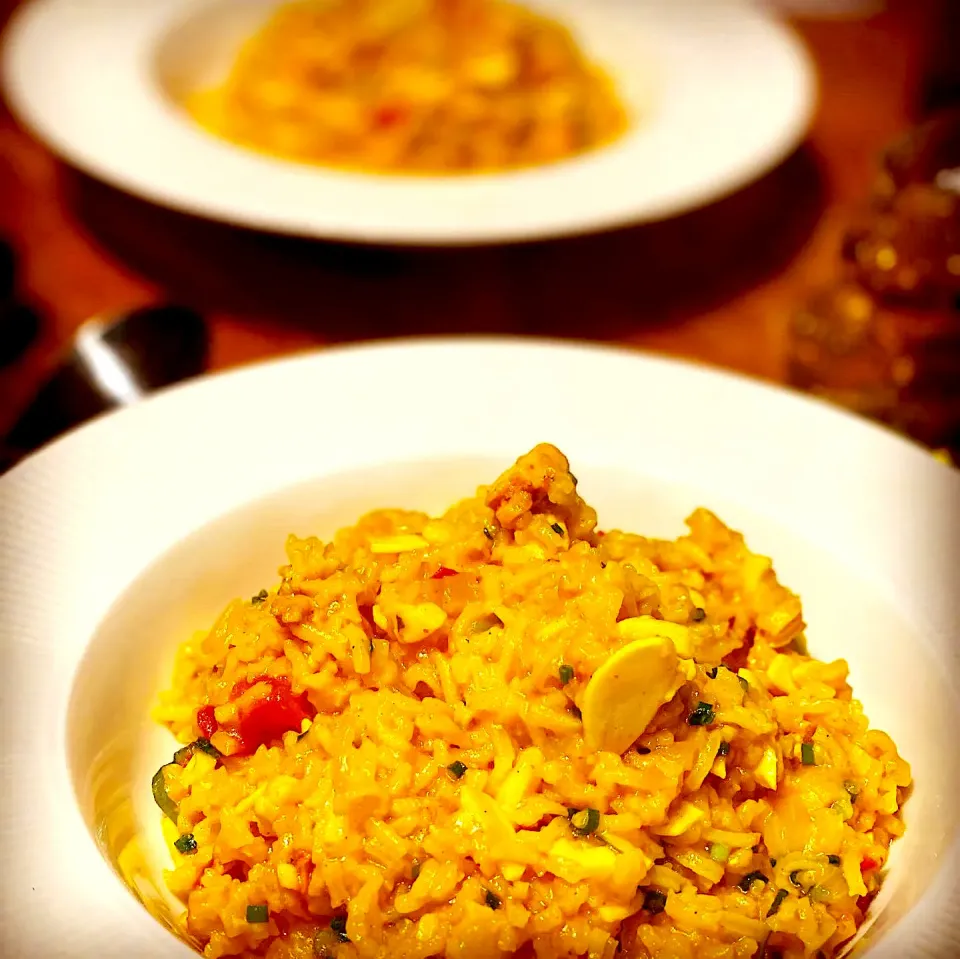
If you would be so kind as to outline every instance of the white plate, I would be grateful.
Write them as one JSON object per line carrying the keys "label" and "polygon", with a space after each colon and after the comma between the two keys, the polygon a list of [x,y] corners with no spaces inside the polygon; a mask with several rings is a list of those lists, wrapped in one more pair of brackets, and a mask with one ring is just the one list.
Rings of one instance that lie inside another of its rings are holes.
{"label": "white plate", "polygon": [[523,341],[440,339],[332,350],[200,380],[93,423],[65,437],[0,480],[0,653],[3,664],[0,776],[3,894],[0,898],[0,956],[72,959],[176,959],[189,953],[138,906],[106,862],[127,838],[141,835],[146,848],[141,893],[163,918],[159,816],[150,799],[149,774],[169,755],[171,744],[146,715],[157,690],[168,681],[171,651],[192,629],[208,625],[229,599],[254,592],[278,569],[287,532],[327,534],[366,508],[391,504],[436,510],[471,491],[540,440],[554,441],[569,453],[586,497],[598,506],[603,524],[675,537],[687,512],[704,503],[747,534],[751,546],[774,557],[779,574],[803,597],[813,654],[850,659],[853,686],[874,724],[889,731],[914,769],[915,788],[868,939],[871,959],[944,959],[960,955],[958,832],[960,828],[957,673],[960,656],[960,539],[960,475],[890,433],[798,396],[719,372],[626,352]]}
{"label": "white plate", "polygon": [[586,157],[518,173],[472,177],[408,178],[341,173],[280,161],[233,147],[196,128],[175,105],[173,95],[223,76],[240,41],[264,16],[274,0],[34,0],[13,17],[4,66],[8,100],[22,120],[64,157],[91,174],[158,203],[224,221],[286,233],[369,242],[455,244],[529,239],[573,233],[662,218],[705,203],[768,171],[796,145],[807,127],[813,101],[813,74],[803,47],[785,28],[744,2],[721,0],[533,0],[533,4],[572,23],[588,50],[610,68],[639,118],[634,130],[615,145]]}

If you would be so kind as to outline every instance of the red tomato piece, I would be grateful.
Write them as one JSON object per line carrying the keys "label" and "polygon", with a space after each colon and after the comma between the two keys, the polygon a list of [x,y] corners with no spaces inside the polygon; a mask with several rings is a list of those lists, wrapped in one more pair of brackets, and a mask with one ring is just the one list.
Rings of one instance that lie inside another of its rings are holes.
{"label": "red tomato piece", "polygon": [[458,575],[459,571],[442,566],[440,566],[437,571],[433,574],[431,578],[436,580]]}
{"label": "red tomato piece", "polygon": [[879,863],[871,857],[867,856],[861,861],[861,872],[867,872],[875,869],[879,867]]}
{"label": "red tomato piece", "polygon": [[396,126],[406,118],[408,112],[403,106],[397,105],[385,105],[378,108],[374,114],[374,122],[376,127],[380,129],[389,129]]}
{"label": "red tomato piece", "polygon": [[218,724],[215,715],[214,707],[210,705],[206,705],[198,710],[196,719],[198,728],[201,734],[204,738],[209,739],[218,728]]}
{"label": "red tomato piece", "polygon": [[238,682],[233,689],[233,698],[237,698],[249,689],[261,683],[265,683],[270,686],[270,693],[242,709],[235,731],[231,733],[237,739],[239,747],[237,755],[250,755],[260,746],[279,740],[286,732],[300,729],[304,719],[310,718],[309,705],[305,694],[295,698],[292,692],[288,678],[258,677],[253,680]]}

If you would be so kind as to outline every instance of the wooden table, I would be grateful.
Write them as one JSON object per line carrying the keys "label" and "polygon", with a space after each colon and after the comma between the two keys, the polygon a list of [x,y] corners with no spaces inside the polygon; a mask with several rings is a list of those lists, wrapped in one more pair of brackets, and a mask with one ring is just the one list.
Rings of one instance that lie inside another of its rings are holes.
{"label": "wooden table", "polygon": [[[219,369],[322,344],[406,334],[473,332],[541,334],[619,342],[716,363],[769,379],[782,379],[787,322],[795,305],[812,287],[832,278],[840,235],[867,193],[879,149],[914,118],[923,69],[935,30],[938,0],[888,0],[887,11],[868,21],[798,23],[819,67],[822,89],[820,106],[807,143],[786,162],[758,183],[706,209],[663,223],[594,237],[508,248],[420,251],[369,249],[276,237],[230,228],[157,208],[92,181],[61,164],[19,128],[0,105],[0,235],[12,240],[21,255],[21,294],[44,310],[45,330],[28,355],[0,373],[0,434],[7,429],[79,324],[88,317],[167,297],[201,309],[210,320],[213,367]],[[0,22],[16,4],[0,0]]]}

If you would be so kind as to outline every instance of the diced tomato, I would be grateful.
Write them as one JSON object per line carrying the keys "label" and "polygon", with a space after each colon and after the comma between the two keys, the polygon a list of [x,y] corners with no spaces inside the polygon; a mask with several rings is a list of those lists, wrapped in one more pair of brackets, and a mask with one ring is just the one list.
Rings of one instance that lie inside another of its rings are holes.
{"label": "diced tomato", "polygon": [[867,872],[875,869],[879,867],[879,863],[871,857],[868,856],[863,858],[861,865],[861,872]]}
{"label": "diced tomato", "polygon": [[249,689],[261,683],[269,684],[271,692],[242,709],[236,728],[230,731],[239,744],[237,755],[250,755],[259,747],[280,739],[288,731],[300,729],[304,719],[310,718],[311,709],[305,694],[295,698],[291,690],[289,678],[258,677],[250,681],[242,681],[234,685],[232,695],[235,700]]}
{"label": "diced tomato", "polygon": [[374,122],[376,127],[380,129],[389,129],[396,126],[406,118],[408,111],[402,105],[383,105],[376,110],[374,114]]}
{"label": "diced tomato", "polygon": [[217,731],[218,727],[213,706],[207,705],[198,709],[196,720],[199,731],[204,738],[209,739]]}
{"label": "diced tomato", "polygon": [[457,575],[459,571],[442,566],[440,566],[436,572],[432,575],[431,579],[441,579]]}

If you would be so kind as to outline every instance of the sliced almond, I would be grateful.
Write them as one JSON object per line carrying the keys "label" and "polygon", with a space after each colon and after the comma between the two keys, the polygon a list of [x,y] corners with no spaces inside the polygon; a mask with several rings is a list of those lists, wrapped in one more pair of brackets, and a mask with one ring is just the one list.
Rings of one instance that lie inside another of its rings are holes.
{"label": "sliced almond", "polygon": [[598,668],[587,684],[580,705],[587,744],[593,749],[621,754],[644,732],[661,706],[675,695],[684,678],[674,642],[663,636],[650,636],[627,643]]}

